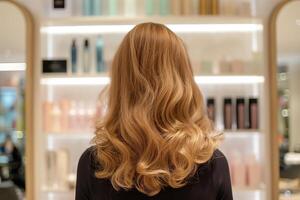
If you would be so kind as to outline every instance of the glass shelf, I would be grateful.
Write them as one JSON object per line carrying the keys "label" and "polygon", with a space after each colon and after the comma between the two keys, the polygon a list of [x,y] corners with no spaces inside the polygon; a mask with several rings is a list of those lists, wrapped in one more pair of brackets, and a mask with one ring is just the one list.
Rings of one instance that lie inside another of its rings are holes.
{"label": "glass shelf", "polygon": [[25,71],[26,68],[26,64],[24,63],[14,63],[8,62],[10,63],[0,63],[0,70],[1,72],[8,71]]}
{"label": "glass shelf", "polygon": [[163,23],[167,25],[172,30],[177,33],[231,33],[254,32],[263,31],[263,26],[261,20],[253,18],[233,17],[222,17],[222,18],[213,16],[209,17],[191,17],[177,16],[163,17],[137,17],[133,18],[119,17],[76,17],[50,20],[44,22],[40,31],[43,34],[57,34],[61,35],[72,34],[113,34],[111,33],[124,34],[131,30],[135,24],[152,21]]}
{"label": "glass shelf", "polygon": [[[74,133],[70,132],[63,132],[61,133],[46,133],[48,139],[60,139],[62,140],[67,139],[65,140],[72,139],[93,139],[91,138],[95,135],[90,132],[78,132]],[[243,138],[247,137],[248,138],[254,136],[252,137],[257,137],[263,134],[260,130],[250,130],[244,129],[246,130],[229,130],[223,131],[225,139],[226,138],[232,138],[236,137],[239,138]]]}
{"label": "glass shelf", "polygon": [[53,140],[59,139],[60,140],[78,139],[89,140],[93,138],[94,134],[90,133],[47,133],[47,135],[48,139]]}
{"label": "glass shelf", "polygon": [[[224,75],[218,76],[213,75],[211,76],[196,76],[194,77],[197,84],[233,84],[237,85],[244,84],[256,84],[263,83],[264,81],[264,77],[262,76],[222,76]],[[109,84],[110,81],[109,77],[101,76],[98,77],[94,76],[88,77],[83,77],[46,77],[41,79],[40,83],[43,85],[105,85]]]}

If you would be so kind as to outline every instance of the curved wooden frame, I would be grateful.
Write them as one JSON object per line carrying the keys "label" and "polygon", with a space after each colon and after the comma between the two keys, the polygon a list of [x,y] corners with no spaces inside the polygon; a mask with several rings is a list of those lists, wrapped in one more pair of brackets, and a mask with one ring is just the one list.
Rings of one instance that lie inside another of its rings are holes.
{"label": "curved wooden frame", "polygon": [[15,0],[2,0],[0,1],[8,2],[19,9],[23,16],[25,20],[26,31],[25,34],[25,47],[26,51],[25,53],[26,71],[25,94],[25,131],[26,135],[25,148],[25,158],[26,156],[25,165],[25,170],[26,192],[26,199],[30,200],[34,199],[34,145],[33,122],[33,84],[34,70],[33,72],[34,66],[34,21],[32,16],[28,9],[19,3]]}
{"label": "curved wooden frame", "polygon": [[271,152],[272,157],[271,161],[272,173],[271,179],[272,183],[272,200],[277,200],[279,195],[279,153],[277,136],[278,126],[277,114],[278,110],[278,105],[277,82],[277,43],[276,24],[279,13],[283,7],[289,3],[295,1],[299,0],[284,0],[278,4],[272,12],[271,16],[269,19],[269,39],[268,43],[269,51],[269,72],[270,78],[269,76],[270,94],[270,116],[271,130],[270,128],[271,134]]}

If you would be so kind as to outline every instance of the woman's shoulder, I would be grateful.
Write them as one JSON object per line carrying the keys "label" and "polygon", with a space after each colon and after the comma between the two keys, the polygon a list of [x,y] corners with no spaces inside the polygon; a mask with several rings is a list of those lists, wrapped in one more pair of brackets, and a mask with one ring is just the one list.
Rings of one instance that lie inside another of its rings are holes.
{"label": "woman's shoulder", "polygon": [[84,151],[80,157],[78,164],[78,170],[81,171],[79,170],[89,171],[94,170],[96,165],[95,164],[96,162],[95,157],[95,153],[96,149],[95,146],[91,146]]}
{"label": "woman's shoulder", "polygon": [[227,162],[226,156],[223,154],[223,152],[218,149],[216,149],[213,154],[210,160],[212,162],[216,162],[220,163],[224,162],[228,163]]}

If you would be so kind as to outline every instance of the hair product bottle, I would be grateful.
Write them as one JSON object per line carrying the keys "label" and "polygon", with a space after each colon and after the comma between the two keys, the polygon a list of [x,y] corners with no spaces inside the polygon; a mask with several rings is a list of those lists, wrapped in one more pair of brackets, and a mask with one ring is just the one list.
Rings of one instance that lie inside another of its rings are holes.
{"label": "hair product bottle", "polygon": [[61,113],[61,131],[64,133],[68,131],[68,123],[69,125],[68,118],[69,120],[68,115],[68,111],[70,110],[70,106],[69,102],[70,103],[67,99],[62,99],[64,100],[60,100],[59,105],[60,103]]}
{"label": "hair product bottle", "polygon": [[207,1],[209,0],[199,0],[199,13],[202,15],[204,15],[208,13],[207,10],[208,2]]}
{"label": "hair product bottle", "polygon": [[234,158],[232,166],[233,170],[233,182],[235,185],[233,186],[240,187],[245,187],[247,182],[246,171],[246,165],[241,155],[239,154],[237,154]]}
{"label": "hair product bottle", "polygon": [[61,131],[61,111],[60,106],[56,103],[54,103],[52,108],[51,115],[52,127],[52,131],[56,133],[60,133]]}
{"label": "hair product bottle", "polygon": [[73,39],[71,49],[71,71],[72,73],[76,73],[78,72],[77,61],[77,48],[76,41],[77,40]]}
{"label": "hair product bottle", "polygon": [[199,15],[200,14],[199,10],[200,6],[199,4],[199,0],[191,0],[191,14],[194,15]]}
{"label": "hair product bottle", "polygon": [[109,15],[114,16],[118,14],[118,9],[117,0],[108,0],[108,7]]}
{"label": "hair product bottle", "polygon": [[145,7],[146,15],[151,15],[149,16],[154,15],[155,11],[154,13],[154,0],[145,0]]}
{"label": "hair product bottle", "polygon": [[232,121],[233,116],[232,99],[230,98],[225,98],[224,100],[223,111],[224,127],[224,129],[232,129],[232,125],[233,119]]}
{"label": "hair product bottle", "polygon": [[169,7],[170,9],[170,4],[169,0],[160,0],[159,7],[160,15],[165,16],[170,14]]}
{"label": "hair product bottle", "polygon": [[97,39],[96,44],[96,72],[98,73],[103,72],[105,71],[104,56],[103,57],[104,43],[103,39],[100,35]]}
{"label": "hair product bottle", "polygon": [[218,15],[219,13],[219,0],[211,0],[211,14],[214,15]]}
{"label": "hair product bottle", "polygon": [[183,1],[182,2],[182,11],[183,15],[191,15],[192,4],[192,0],[185,0]]}
{"label": "hair product bottle", "polygon": [[137,11],[136,7],[137,5],[135,4],[137,4],[136,0],[125,0],[124,5],[124,15],[127,16],[135,16]]}
{"label": "hair product bottle", "polygon": [[76,107],[77,106],[75,101],[71,101],[70,103],[70,107],[68,113],[68,131],[72,131],[77,129],[78,121],[78,113]]}
{"label": "hair product bottle", "polygon": [[261,167],[255,156],[256,155],[249,155],[246,162],[247,168],[247,185],[252,188],[257,188],[259,185],[261,181]]}
{"label": "hair product bottle", "polygon": [[51,132],[53,127],[52,124],[52,110],[53,104],[51,102],[47,101],[46,100],[43,104],[43,128],[45,132]]}
{"label": "hair product bottle", "polygon": [[90,40],[86,39],[84,41],[83,51],[82,56],[83,56],[82,61],[83,61],[82,66],[82,71],[85,73],[90,73],[91,71],[91,55],[90,57],[91,53],[90,50],[89,41]]}
{"label": "hair product bottle", "polygon": [[102,0],[93,0],[93,15],[100,16],[98,15],[102,15]]}
{"label": "hair product bottle", "polygon": [[207,101],[207,110],[208,116],[214,123],[215,121],[215,99],[213,98],[208,98]]}
{"label": "hair product bottle", "polygon": [[245,129],[245,99],[243,98],[237,98],[236,101],[236,115],[237,129]]}
{"label": "hair product bottle", "polygon": [[258,129],[258,111],[259,113],[258,106],[258,99],[256,98],[250,98],[249,101],[249,125],[250,129]]}
{"label": "hair product bottle", "polygon": [[171,11],[172,15],[181,15],[181,6],[182,8],[181,3],[183,1],[179,0],[172,0],[171,3]]}
{"label": "hair product bottle", "polygon": [[92,0],[83,0],[82,2],[83,6],[82,4],[83,11],[83,15],[85,16],[89,16],[92,15],[93,11],[93,9]]}
{"label": "hair product bottle", "polygon": [[46,168],[47,166],[46,180],[47,186],[51,189],[57,189],[54,187],[57,187],[57,176],[56,167],[57,163],[56,152],[53,150],[47,150],[46,153]]}
{"label": "hair product bottle", "polygon": [[68,184],[67,180],[69,171],[69,153],[68,151],[63,149],[60,149],[56,151],[56,170],[58,183],[58,187],[62,189],[66,189],[68,188]]}

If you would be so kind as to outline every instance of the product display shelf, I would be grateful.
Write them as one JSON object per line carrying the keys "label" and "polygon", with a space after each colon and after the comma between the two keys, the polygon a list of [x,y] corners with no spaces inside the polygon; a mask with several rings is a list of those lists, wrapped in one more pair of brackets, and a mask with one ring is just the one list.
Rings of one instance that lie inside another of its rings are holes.
{"label": "product display shelf", "polygon": [[[57,182],[45,175],[37,177],[37,193],[38,199],[74,199],[74,191],[69,189],[67,178],[70,175],[74,176],[78,160],[82,152],[91,145],[90,141],[94,135],[91,129],[85,129],[81,131],[72,129],[44,130],[43,126],[44,106],[45,101],[55,103],[55,107],[61,106],[61,102],[66,100],[71,104],[76,103],[77,109],[81,110],[82,104],[88,110],[92,107],[96,107],[100,92],[110,81],[108,75],[102,72],[97,74],[93,71],[85,74],[81,71],[75,74],[71,74],[71,60],[70,56],[72,41],[76,40],[78,55],[78,68],[82,67],[82,56],[84,40],[89,39],[92,58],[96,56],[94,52],[96,40],[99,35],[103,38],[104,44],[103,48],[105,65],[109,67],[114,54],[123,37],[135,24],[150,21],[164,23],[184,40],[188,49],[195,75],[195,80],[204,93],[205,97],[214,97],[216,102],[216,125],[219,130],[223,130],[222,120],[223,98],[230,97],[234,103],[237,97],[252,98],[259,98],[259,129],[252,130],[248,129],[236,130],[235,124],[232,130],[224,130],[224,139],[220,147],[228,159],[231,166],[236,156],[234,152],[239,152],[243,158],[251,155],[257,158],[260,166],[268,166],[269,160],[266,149],[267,143],[267,131],[265,123],[266,115],[264,111],[266,95],[265,91],[266,77],[264,73],[263,44],[263,33],[264,27],[261,19],[245,17],[190,16],[142,17],[108,17],[77,17],[46,20],[41,22],[40,33],[40,56],[38,62],[45,59],[63,59],[67,61],[67,72],[63,74],[54,73],[43,74],[39,67],[37,83],[39,90],[35,97],[39,109],[36,128],[38,133],[37,140],[37,160],[35,165],[39,174],[47,174],[56,176],[56,167],[52,163],[59,163],[62,169]],[[254,187],[250,186],[240,187],[235,185],[234,190],[235,199],[266,200],[268,195],[268,175],[263,175],[259,184]],[[92,59],[91,68],[95,68],[97,63]],[[68,163],[61,161],[65,157]],[[60,184],[62,189],[56,189]],[[230,65],[229,69],[223,70]]]}
{"label": "product display shelf", "polygon": [[[219,16],[156,16],[134,17],[106,16],[94,16],[90,17],[81,17],[59,18],[47,20],[42,22],[41,33],[56,34],[69,34],[72,32],[68,32],[68,28],[75,26],[83,26],[89,29],[83,30],[77,30],[71,34],[76,34],[84,32],[88,32],[95,28],[99,30],[103,30],[105,33],[110,31],[109,27],[115,27],[119,25],[132,25],[144,22],[149,22],[149,21],[162,23],[165,24],[181,24],[189,27],[186,25],[201,24],[209,26],[197,26],[202,28],[194,31],[199,31],[208,32],[213,30],[206,28],[213,27],[218,27],[220,28],[213,31],[226,32],[235,31],[239,32],[254,31],[263,30],[262,21],[260,18],[247,17]],[[121,32],[125,33],[129,30],[121,29],[115,29],[114,32]],[[192,31],[194,30],[181,30],[177,29],[174,31]],[[224,26],[218,26],[223,24],[224,25],[228,24],[228,27]],[[65,29],[64,32],[60,32],[60,30]],[[119,28],[126,27],[124,26],[120,26]],[[246,26],[250,24],[251,26]]]}
{"label": "product display shelf", "polygon": [[[110,80],[108,76],[104,75],[92,75],[94,76],[86,75],[71,75],[73,76],[60,75],[52,76],[54,75],[49,75],[47,76],[43,76],[40,81],[41,85],[51,86],[62,85],[105,85],[109,84]],[[197,84],[206,85],[211,84],[215,85],[216,84],[259,84],[264,82],[264,77],[259,75],[202,75],[198,76],[194,76],[195,80]]]}

